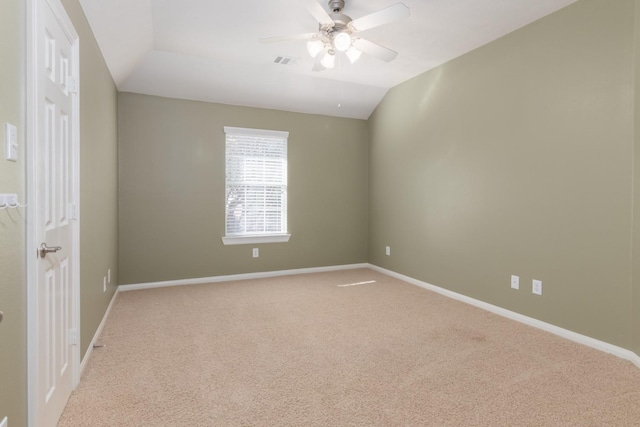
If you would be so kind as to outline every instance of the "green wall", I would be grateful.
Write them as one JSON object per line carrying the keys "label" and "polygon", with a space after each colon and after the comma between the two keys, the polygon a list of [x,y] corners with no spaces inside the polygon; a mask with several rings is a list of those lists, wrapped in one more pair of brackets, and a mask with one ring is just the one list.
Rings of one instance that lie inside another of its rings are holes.
{"label": "green wall", "polygon": [[[118,283],[117,242],[117,91],[103,60],[92,33],[77,0],[62,0],[80,38],[80,120],[81,230],[81,355],[84,355]],[[22,210],[0,211],[0,309],[6,315],[0,326],[0,421],[7,415],[11,427],[27,426],[27,323],[25,242],[26,212]],[[22,0],[1,0],[0,5],[0,123],[2,130],[0,138],[0,192],[17,193],[21,202],[25,200],[26,175],[25,152],[26,104],[26,2]],[[19,162],[4,161],[4,125],[7,121],[18,126],[19,148]],[[102,282],[108,268],[112,268],[112,283],[106,292],[102,292]]]}
{"label": "green wall", "polygon": [[[583,0],[392,89],[370,118],[370,188],[369,261],[376,265],[605,341],[638,351],[638,340],[632,345],[632,312],[638,313],[638,298],[632,303],[631,261],[634,167],[634,14],[635,0],[606,1]],[[531,279],[543,280],[543,297],[531,294]],[[520,275],[520,290],[510,290],[510,275]],[[384,248],[391,245],[391,256],[385,256]]]}
{"label": "green wall", "polygon": [[[0,422],[7,415],[11,426],[26,426],[26,368],[26,296],[25,273],[25,231],[26,209],[13,210],[0,210],[0,309],[4,314],[4,319],[0,324]],[[25,152],[24,148],[26,119],[25,118],[25,12],[24,0],[1,0],[0,5],[0,76],[0,193],[18,193],[20,203],[25,203]],[[17,126],[19,147],[17,163],[4,160],[4,127],[6,122]]]}
{"label": "green wall", "polygon": [[[84,355],[117,285],[242,273],[366,262],[372,263],[640,353],[640,234],[640,155],[640,30],[640,0],[584,0],[392,89],[368,122],[162,98],[124,93],[118,95],[77,0],[62,0],[81,38],[81,348]],[[219,238],[224,231],[224,126],[289,130],[289,217],[291,242],[278,244],[223,246]],[[0,383],[12,386],[0,388],[0,420],[8,415],[11,427],[26,425],[26,346],[25,211],[0,211],[0,308],[6,316],[0,326]],[[25,6],[23,0],[2,0],[0,8],[0,124],[16,124],[21,145],[18,163],[0,160],[0,192],[16,193],[25,201]],[[533,278],[544,280],[544,296],[532,296],[530,286]],[[521,290],[509,289],[510,274],[521,276]],[[112,282],[105,294],[101,282],[111,268]],[[259,259],[251,258],[251,247],[261,247]],[[391,257],[384,254],[385,246],[391,246]]]}
{"label": "green wall", "polygon": [[632,327],[633,333],[631,350],[635,353],[640,356],[640,49],[640,0],[635,0],[635,36],[633,48],[634,61],[635,107],[635,119],[634,160],[634,204],[633,217],[634,225],[632,258],[633,262],[632,301]]}
{"label": "green wall", "polygon": [[[255,272],[360,263],[367,261],[367,204],[368,130],[366,121],[172,99],[126,93],[119,94],[120,259],[121,285]],[[288,156],[288,226],[292,237],[288,243],[224,246],[221,241],[225,227],[224,126],[244,127],[289,131]],[[251,258],[252,247],[260,247],[260,258]]]}
{"label": "green wall", "polygon": [[[368,122],[368,133],[357,121],[177,100],[131,94],[119,94],[121,284],[129,284],[367,261],[419,279],[640,353],[640,262],[633,255],[640,245],[640,214],[633,208],[640,194],[640,178],[635,171],[639,123],[636,64],[638,0],[611,2],[584,0],[390,90]],[[290,226],[293,236],[289,244],[223,246],[220,240],[224,227],[224,125],[292,130],[291,151]],[[543,280],[543,297],[531,293],[531,280]],[[509,288],[511,274],[520,275],[521,290]],[[261,246],[261,258],[251,259],[252,246]],[[362,255],[362,241],[368,245],[368,254]],[[392,247],[392,256],[385,256],[385,246]]]}

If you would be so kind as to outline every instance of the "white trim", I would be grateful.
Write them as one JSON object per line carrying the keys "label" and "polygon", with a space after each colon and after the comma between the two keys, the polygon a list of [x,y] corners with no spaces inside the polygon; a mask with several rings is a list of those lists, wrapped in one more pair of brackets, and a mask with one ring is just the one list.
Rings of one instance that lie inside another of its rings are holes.
{"label": "white trim", "polygon": [[[67,14],[65,9],[60,0],[45,0],[53,11],[56,17],[59,21],[66,37],[71,40],[78,40],[79,38],[78,34],[75,29],[70,19]],[[73,76],[77,78],[79,76]]]}
{"label": "white trim", "polygon": [[273,243],[281,243],[288,242],[292,234],[280,234],[276,235],[266,235],[244,236],[228,236],[220,237],[224,245],[233,245],[250,244]]}
{"label": "white trim", "polygon": [[112,308],[114,304],[119,293],[119,289],[117,287],[106,310],[102,320],[97,329],[89,345],[80,365],[79,376],[81,377],[93,351],[93,347],[99,338],[103,330]]}
{"label": "white trim", "polygon": [[[71,48],[75,60],[71,66],[70,73],[75,80],[74,91],[69,94],[72,98],[74,118],[72,125],[72,187],[71,191],[73,199],[73,217],[69,220],[72,225],[73,257],[73,263],[72,276],[74,281],[72,290],[74,303],[73,326],[79,336],[81,329],[80,292],[81,277],[80,272],[80,254],[81,250],[80,239],[81,209],[80,182],[80,121],[81,117],[80,106],[80,39],[60,0],[55,0],[61,9],[65,32],[74,42]],[[78,345],[74,353],[73,380],[73,389],[77,387],[80,381],[80,346]]]}
{"label": "white trim", "polygon": [[365,262],[360,264],[356,264],[298,269],[251,273],[209,277],[157,282],[151,282],[138,284],[120,285],[118,289],[122,292],[129,291],[164,287],[214,283],[233,281],[274,277],[291,275],[315,273],[354,269],[367,268],[371,266]]}
{"label": "white trim", "polygon": [[290,132],[286,131],[267,130],[248,128],[244,128],[224,126],[224,130],[225,134],[235,135],[254,136],[264,136],[282,138],[288,138]]}
{"label": "white trim", "polygon": [[640,356],[627,349],[577,333],[524,315],[463,295],[383,268],[370,264],[369,267],[374,270],[387,275],[442,295],[477,307],[509,319],[552,333],[561,337],[616,356],[629,361],[640,368]]}
{"label": "white trim", "polygon": [[368,263],[347,265],[264,272],[179,280],[125,285],[120,285],[118,289],[121,292],[172,286],[202,284],[273,277],[289,275],[314,273],[363,268],[367,268],[448,297],[474,306],[501,316],[545,331],[561,337],[613,355],[629,361],[640,369],[640,356],[627,349],[574,332],[509,310],[439,287],[387,269]]}
{"label": "white trim", "polygon": [[25,252],[26,264],[27,299],[27,423],[29,427],[35,427],[36,404],[37,400],[36,394],[38,365],[37,352],[37,319],[36,315],[37,297],[37,265],[35,257],[37,243],[36,222],[37,216],[35,198],[36,200],[35,149],[37,130],[37,98],[37,75],[36,71],[37,39],[37,28],[39,8],[39,0],[27,0],[26,5],[26,110],[25,145],[26,193],[27,215]]}

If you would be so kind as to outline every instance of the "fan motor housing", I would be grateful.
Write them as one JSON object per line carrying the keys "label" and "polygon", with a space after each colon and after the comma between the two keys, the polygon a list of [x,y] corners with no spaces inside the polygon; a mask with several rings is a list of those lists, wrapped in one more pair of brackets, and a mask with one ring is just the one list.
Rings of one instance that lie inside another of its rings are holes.
{"label": "fan motor housing", "polygon": [[339,13],[330,13],[329,15],[333,21],[335,25],[334,28],[339,29],[344,29],[352,20],[349,16]]}

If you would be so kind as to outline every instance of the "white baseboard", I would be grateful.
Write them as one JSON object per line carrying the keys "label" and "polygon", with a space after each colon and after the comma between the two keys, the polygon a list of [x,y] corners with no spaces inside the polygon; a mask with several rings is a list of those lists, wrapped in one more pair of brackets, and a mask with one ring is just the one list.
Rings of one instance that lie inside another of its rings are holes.
{"label": "white baseboard", "polygon": [[[125,285],[120,285],[117,290],[121,292],[137,290],[173,286],[189,285],[264,278],[300,274],[305,274],[363,268],[368,268],[445,296],[477,307],[509,319],[546,331],[570,340],[616,356],[629,361],[640,368],[640,356],[627,349],[574,332],[521,314],[439,287],[375,265],[366,263],[356,264],[264,272],[231,275],[146,283]],[[92,349],[93,343],[103,328],[101,324],[82,363],[81,371]],[[111,307],[111,303],[104,317],[106,318]]]}
{"label": "white baseboard", "polygon": [[97,341],[105,325],[107,319],[113,306],[119,292],[117,287],[116,290],[105,312],[101,322],[98,327],[91,341],[88,346],[87,350],[81,362],[80,367],[80,373],[79,378],[81,378],[85,368],[88,362],[93,351],[93,347]]}
{"label": "white baseboard", "polygon": [[512,320],[546,331],[564,338],[616,356],[629,361],[640,369],[640,356],[630,350],[602,341],[541,321],[488,303],[418,280],[371,264],[370,263],[369,268],[387,275],[445,296],[477,307]]}
{"label": "white baseboard", "polygon": [[230,281],[254,279],[291,275],[315,273],[354,269],[371,267],[368,263],[355,264],[298,269],[251,273],[230,275],[178,280],[155,282],[151,282],[138,284],[120,285],[118,289],[122,292],[127,291],[164,287],[187,285],[215,283]]}

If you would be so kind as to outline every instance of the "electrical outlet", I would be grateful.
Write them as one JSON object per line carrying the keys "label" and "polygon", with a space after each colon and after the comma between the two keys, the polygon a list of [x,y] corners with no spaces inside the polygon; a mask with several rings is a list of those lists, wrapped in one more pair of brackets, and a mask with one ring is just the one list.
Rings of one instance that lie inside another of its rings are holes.
{"label": "electrical outlet", "polygon": [[385,252],[387,256],[390,256],[391,252],[390,246],[386,246],[386,248]]}
{"label": "electrical outlet", "polygon": [[259,248],[253,248],[253,250],[252,254],[253,258],[258,258],[259,256]]}
{"label": "electrical outlet", "polygon": [[535,280],[532,281],[532,293],[538,295],[542,295],[542,281],[533,279]]}
{"label": "electrical outlet", "polygon": [[513,275],[511,277],[511,288],[514,289],[518,290],[519,288],[519,276]]}
{"label": "electrical outlet", "polygon": [[106,292],[107,282],[107,277],[105,277],[107,276],[103,277],[103,293]]}

